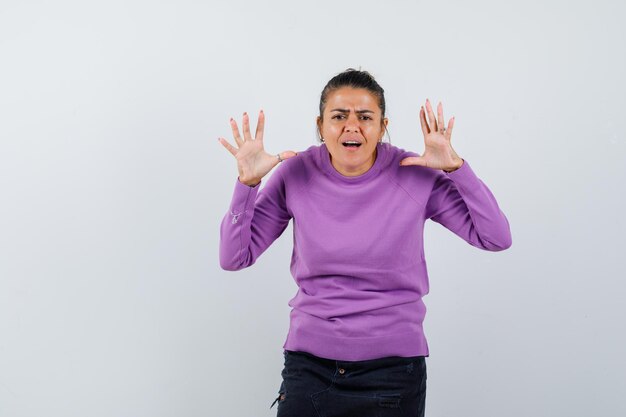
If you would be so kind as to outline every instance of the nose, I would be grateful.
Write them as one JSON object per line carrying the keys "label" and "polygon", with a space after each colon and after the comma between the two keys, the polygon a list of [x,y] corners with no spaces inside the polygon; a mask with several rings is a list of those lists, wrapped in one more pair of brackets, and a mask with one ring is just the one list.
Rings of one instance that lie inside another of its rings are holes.
{"label": "nose", "polygon": [[346,132],[358,132],[359,130],[358,115],[357,115],[353,113],[348,115],[345,126],[344,127]]}

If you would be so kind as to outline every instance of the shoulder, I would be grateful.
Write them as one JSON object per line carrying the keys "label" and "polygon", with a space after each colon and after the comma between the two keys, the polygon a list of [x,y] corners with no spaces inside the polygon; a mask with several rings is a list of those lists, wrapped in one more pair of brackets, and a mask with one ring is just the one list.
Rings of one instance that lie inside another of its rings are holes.
{"label": "shoulder", "polygon": [[415,200],[425,202],[425,196],[429,194],[440,173],[437,170],[426,167],[418,166],[401,166],[399,162],[408,157],[415,157],[421,155],[416,152],[406,150],[388,143],[385,143],[387,154],[387,159],[384,170],[390,180],[411,195]]}
{"label": "shoulder", "polygon": [[311,145],[306,149],[297,153],[297,155],[284,161],[281,164],[285,166],[284,170],[294,170],[301,169],[312,163],[313,163],[319,160],[321,147],[320,145]]}
{"label": "shoulder", "polygon": [[408,151],[404,149],[388,143],[382,143],[385,147],[387,155],[385,166],[385,170],[392,178],[396,178],[399,180],[415,177],[421,177],[434,179],[437,175],[437,170],[431,169],[426,167],[412,166],[401,166],[399,162],[408,157],[416,157],[421,155],[419,153],[412,151]]}
{"label": "shoulder", "polygon": [[279,174],[285,183],[296,182],[307,182],[309,178],[321,169],[321,145],[313,145],[302,151],[298,152],[296,156],[289,158],[278,164],[275,170],[274,174]]}

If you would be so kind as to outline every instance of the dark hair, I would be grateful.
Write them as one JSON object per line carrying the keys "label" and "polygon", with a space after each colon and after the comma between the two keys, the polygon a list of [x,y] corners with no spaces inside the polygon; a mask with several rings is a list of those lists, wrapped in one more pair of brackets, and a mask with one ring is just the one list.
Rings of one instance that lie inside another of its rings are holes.
{"label": "dark hair", "polygon": [[[384,90],[369,72],[349,68],[344,71],[336,75],[330,79],[322,91],[319,106],[320,118],[323,122],[323,114],[329,94],[343,87],[349,87],[357,89],[366,89],[378,99],[378,105],[381,112],[381,124],[383,124],[383,120],[385,116],[386,105],[384,95]],[[385,131],[388,132],[385,125]]]}

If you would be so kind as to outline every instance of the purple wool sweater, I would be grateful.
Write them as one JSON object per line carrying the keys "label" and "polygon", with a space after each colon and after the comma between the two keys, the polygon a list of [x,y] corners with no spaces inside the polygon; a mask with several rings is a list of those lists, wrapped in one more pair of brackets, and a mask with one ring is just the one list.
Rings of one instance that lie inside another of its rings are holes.
{"label": "purple wool sweater", "polygon": [[260,192],[260,183],[251,188],[236,180],[229,211],[222,220],[220,232],[220,264],[223,269],[235,271],[253,265],[260,255],[283,233],[289,222],[293,219],[293,248],[290,270],[299,290],[288,303],[291,308],[289,330],[283,349],[309,352],[321,358],[350,361],[366,360],[390,356],[428,356],[429,350],[422,326],[426,310],[422,298],[430,291],[423,245],[423,230],[427,218],[440,223],[473,246],[487,251],[501,251],[511,246],[511,235],[508,221],[487,186],[475,175],[467,161],[458,169],[450,173],[425,167],[398,165],[404,157],[419,155],[385,143],[378,143],[375,164],[366,172],[356,177],[345,177],[333,168],[326,145],[313,146],[278,165]]}

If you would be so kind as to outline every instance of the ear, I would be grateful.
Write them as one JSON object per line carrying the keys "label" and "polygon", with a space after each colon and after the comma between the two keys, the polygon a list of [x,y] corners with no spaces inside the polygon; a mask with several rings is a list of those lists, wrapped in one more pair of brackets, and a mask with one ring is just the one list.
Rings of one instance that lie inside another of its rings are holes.
{"label": "ear", "polygon": [[321,137],[322,126],[323,122],[322,123],[322,118],[319,116],[317,116],[316,120],[317,130],[318,128],[318,133]]}
{"label": "ear", "polygon": [[[385,118],[382,120],[385,130],[388,124],[388,120],[389,119]],[[382,141],[382,140],[384,136],[384,131],[380,139],[379,138],[379,142]]]}

